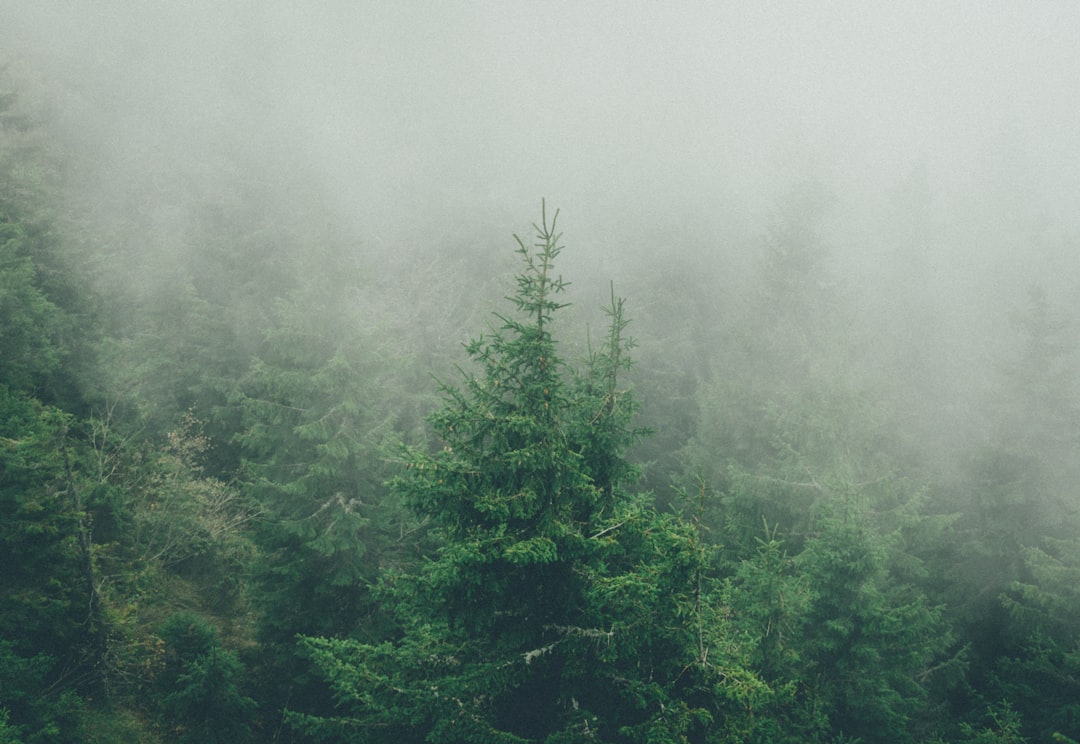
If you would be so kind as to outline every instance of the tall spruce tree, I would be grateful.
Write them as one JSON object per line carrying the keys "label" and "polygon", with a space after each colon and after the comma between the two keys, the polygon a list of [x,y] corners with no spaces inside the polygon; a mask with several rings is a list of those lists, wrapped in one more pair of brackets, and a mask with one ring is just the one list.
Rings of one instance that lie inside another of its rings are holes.
{"label": "tall spruce tree", "polygon": [[[741,706],[765,685],[729,662],[734,643],[725,637],[703,575],[707,558],[690,525],[659,515],[627,491],[638,473],[623,456],[641,432],[631,426],[636,403],[621,383],[629,342],[621,300],[611,299],[609,336],[578,371],[562,362],[552,330],[566,282],[554,271],[561,237],[544,212],[532,247],[517,239],[522,268],[511,300],[516,313],[497,316],[500,326],[465,347],[478,368],[460,386],[442,385],[446,405],[429,419],[444,445],[437,451],[405,449],[402,475],[391,483],[419,514],[436,524],[445,542],[437,556],[414,574],[386,577],[382,589],[403,625],[401,640],[379,644],[313,637],[306,642],[313,661],[336,691],[340,718],[293,717],[294,725],[313,736],[344,741],[520,742],[676,740],[725,717],[715,710],[719,697]],[[710,647],[727,644],[711,656]]]}

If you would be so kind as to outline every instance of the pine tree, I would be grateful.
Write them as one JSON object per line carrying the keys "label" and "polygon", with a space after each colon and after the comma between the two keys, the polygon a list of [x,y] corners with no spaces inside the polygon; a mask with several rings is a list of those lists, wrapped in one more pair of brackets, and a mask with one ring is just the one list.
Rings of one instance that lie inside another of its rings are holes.
{"label": "pine tree", "polygon": [[592,452],[582,440],[589,425],[606,437],[619,437],[620,432],[605,431],[618,409],[613,396],[607,409],[594,405],[587,425],[578,420],[585,406],[598,398],[589,379],[578,392],[557,352],[552,332],[553,314],[563,306],[557,298],[567,285],[554,272],[554,261],[561,249],[553,224],[538,227],[537,251],[518,245],[526,269],[517,277],[518,290],[512,301],[521,317],[499,316],[503,326],[489,338],[480,338],[467,345],[467,353],[480,365],[480,373],[468,376],[463,390],[442,386],[449,404],[430,419],[445,447],[438,453],[409,452],[407,464],[411,472],[394,485],[420,514],[433,519],[443,530],[448,542],[441,559],[443,573],[433,577],[431,587],[449,607],[451,629],[464,629],[470,636],[480,631],[489,639],[512,646],[543,633],[543,627],[565,624],[583,604],[583,581],[571,568],[591,551],[588,541],[606,507],[609,515],[615,484],[607,477],[611,451],[629,442],[594,443],[605,448]]}
{"label": "pine tree", "polygon": [[253,569],[265,699],[275,705],[288,705],[301,710],[321,710],[328,695],[324,685],[309,678],[295,651],[297,635],[380,638],[376,606],[366,588],[375,580],[378,563],[379,528],[371,520],[382,505],[380,441],[389,422],[379,412],[377,351],[361,331],[365,321],[348,302],[341,282],[355,278],[342,271],[325,281],[312,281],[280,301],[257,358],[231,401],[242,413],[242,427],[236,438],[243,451],[244,490],[264,511],[254,535],[264,558]]}
{"label": "pine tree", "polygon": [[0,597],[0,708],[8,708],[12,724],[34,741],[66,741],[74,739],[48,738],[44,732],[55,730],[74,705],[76,688],[88,688],[96,679],[96,667],[100,657],[101,619],[90,562],[85,512],[67,464],[66,435],[72,418],[60,411],[13,392],[0,383]]}
{"label": "pine tree", "polygon": [[465,347],[476,371],[464,373],[462,386],[442,385],[446,405],[428,419],[443,442],[437,452],[408,447],[403,455],[404,472],[391,487],[437,527],[445,543],[436,557],[415,573],[388,576],[382,590],[404,627],[401,640],[375,645],[326,638],[306,640],[311,658],[336,691],[341,718],[292,717],[295,725],[313,735],[351,741],[424,740],[435,742],[611,741],[678,740],[688,732],[721,725],[723,704],[742,705],[764,686],[730,660],[738,644],[726,637],[720,609],[704,578],[708,555],[690,526],[671,516],[661,516],[628,491],[638,473],[624,454],[642,433],[631,426],[636,403],[621,381],[630,347],[621,299],[611,298],[609,336],[578,371],[561,360],[553,332],[566,283],[554,270],[561,247],[556,215],[549,221],[543,212],[532,247],[517,239],[522,268],[511,300],[515,313],[498,316],[499,326]]}
{"label": "pine tree", "polygon": [[167,718],[175,728],[179,741],[209,744],[213,742],[229,742],[236,744],[251,740],[250,718],[256,703],[241,693],[240,684],[242,666],[234,654],[222,647],[216,630],[194,614],[178,613],[167,620],[160,631],[165,645],[165,666],[158,680],[161,691],[161,702]]}

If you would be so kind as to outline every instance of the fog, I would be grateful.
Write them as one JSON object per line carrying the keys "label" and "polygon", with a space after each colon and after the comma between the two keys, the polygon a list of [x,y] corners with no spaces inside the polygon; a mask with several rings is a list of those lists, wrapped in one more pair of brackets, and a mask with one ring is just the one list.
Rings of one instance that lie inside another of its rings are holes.
{"label": "fog", "polygon": [[[1070,0],[952,2],[532,0],[0,0],[0,598],[14,609],[0,615],[0,739],[96,741],[205,737],[328,740],[390,730],[397,738],[636,739],[983,741],[1079,741],[1080,622],[1080,3]],[[539,295],[514,250],[557,215],[567,310],[513,324]]]}
{"label": "fog", "polygon": [[103,157],[153,166],[155,157],[244,151],[250,157],[304,163],[322,178],[364,230],[392,235],[456,214],[531,211],[541,194],[575,214],[590,241],[604,240],[591,223],[610,229],[624,220],[685,225],[698,232],[720,218],[752,226],[794,180],[812,171],[853,211],[862,211],[919,170],[932,199],[946,209],[1000,202],[1039,205],[1043,220],[1067,219],[1077,184],[1080,149],[1072,130],[1078,112],[1077,10],[1070,3],[919,3],[885,7],[854,3],[470,3],[154,3],[100,2],[80,7],[68,3],[4,2],[3,40],[9,60],[31,66],[64,94],[63,113],[92,128]]}
{"label": "fog", "polygon": [[[965,394],[982,383],[971,371],[985,362],[1009,313],[1023,305],[1030,285],[1043,286],[1052,304],[1074,314],[1080,297],[1076,198],[1080,191],[1080,7],[1066,2],[917,3],[373,2],[115,2],[73,3],[0,1],[2,57],[74,159],[68,176],[87,208],[119,238],[162,260],[184,250],[198,204],[228,203],[240,184],[267,199],[246,209],[312,225],[313,243],[326,231],[351,244],[376,269],[452,249],[483,262],[537,217],[540,199],[559,209],[568,244],[563,270],[593,302],[613,278],[652,341],[685,324],[709,325],[726,308],[724,297],[757,271],[774,228],[802,192],[819,204],[810,220],[830,275],[843,285],[883,364],[916,388],[923,382],[902,364],[916,347],[938,367],[930,372],[941,400]],[[666,286],[700,286],[700,306],[673,308],[652,296],[658,276]],[[654,344],[639,352],[645,361],[665,353]]]}

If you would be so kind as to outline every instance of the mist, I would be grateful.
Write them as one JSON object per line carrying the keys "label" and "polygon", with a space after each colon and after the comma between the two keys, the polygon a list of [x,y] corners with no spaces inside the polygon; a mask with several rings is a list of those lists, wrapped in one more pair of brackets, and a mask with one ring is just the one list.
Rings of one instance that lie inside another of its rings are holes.
{"label": "mist", "polygon": [[[206,205],[277,223],[300,258],[322,239],[345,243],[381,283],[416,292],[400,276],[438,255],[506,277],[509,234],[527,232],[542,199],[559,213],[570,244],[561,265],[587,315],[612,279],[645,333],[660,343],[674,329],[732,322],[741,288],[760,270],[773,230],[802,192],[817,202],[809,225],[832,280],[841,286],[871,353],[863,359],[903,387],[922,390],[931,378],[935,405],[980,395],[988,357],[1001,351],[1007,320],[1035,285],[1075,318],[1080,287],[1076,194],[1080,193],[1078,20],[1080,11],[1068,3],[919,3],[885,7],[854,3],[450,3],[150,3],[100,2],[89,5],[8,1],[1,8],[3,59],[73,161],[66,178],[73,198],[145,268],[147,282],[204,238]],[[675,308],[654,290],[657,278],[698,298],[698,305]],[[646,365],[666,351],[647,343],[639,354]]]}
{"label": "mist", "polygon": [[[173,705],[193,677],[160,656],[194,627],[238,685],[217,718],[253,739],[286,729],[331,741],[332,637],[372,689],[344,691],[332,716],[425,737],[428,716],[454,719],[462,700],[493,730],[531,741],[585,731],[606,715],[609,741],[680,709],[685,732],[760,740],[981,741],[1007,729],[1035,740],[1076,736],[1080,446],[1080,5],[1063,2],[354,2],[57,2],[0,0],[0,475],[19,486],[0,488],[6,595],[21,597],[0,649],[21,697],[0,698],[0,732],[46,730],[65,712],[18,702],[50,688],[117,705],[82,724],[121,731],[190,736],[202,713]],[[525,334],[507,318],[528,288],[515,239],[550,257],[568,283],[542,354],[501,342]],[[405,709],[392,676],[415,661],[415,690],[464,689]],[[389,586],[400,579],[436,586],[431,603]],[[400,642],[418,627],[454,630],[420,639],[421,659]],[[753,706],[727,694],[729,680],[752,681]],[[458,670],[457,631],[478,651]],[[451,670],[429,676],[428,641]],[[376,643],[390,672],[362,665]],[[486,609],[470,608],[461,587],[483,594]],[[618,698],[628,678],[649,692]],[[520,388],[508,368],[539,376]],[[561,254],[545,230],[557,221]]]}
{"label": "mist", "polygon": [[578,219],[579,243],[630,244],[618,226],[663,225],[708,238],[733,226],[752,232],[793,183],[812,174],[835,196],[849,242],[858,238],[851,214],[866,219],[900,185],[916,176],[943,216],[1009,204],[1015,220],[1069,221],[1080,152],[1070,129],[1077,112],[1074,8],[1064,3],[919,4],[873,9],[858,3],[771,4],[517,3],[324,3],[301,10],[284,3],[184,4],[103,2],[81,10],[61,3],[6,3],[3,37],[9,63],[29,68],[56,92],[58,112],[100,155],[103,178],[175,164],[176,159],[248,158],[280,168],[303,163],[363,232],[384,238],[421,235],[445,220],[521,220],[543,195]]}
{"label": "mist", "polygon": [[448,249],[485,256],[534,219],[540,199],[560,209],[570,245],[563,270],[592,297],[611,280],[657,323],[686,324],[651,303],[647,279],[662,269],[669,281],[714,287],[716,296],[745,281],[762,259],[770,228],[794,193],[810,187],[823,199],[815,228],[833,276],[844,282],[877,345],[941,344],[934,352],[956,381],[965,379],[1009,311],[1037,284],[1074,313],[1078,290],[1076,194],[1080,193],[1080,145],[1073,130],[1080,111],[1077,9],[1068,3],[920,3],[883,7],[851,2],[722,4],[710,3],[321,3],[302,8],[286,3],[4,3],[0,37],[11,74],[29,80],[50,125],[78,160],[69,180],[92,214],[121,234],[138,229],[146,252],[182,252],[197,204],[227,204],[238,183],[261,194],[247,209],[280,212],[343,236],[373,266]]}

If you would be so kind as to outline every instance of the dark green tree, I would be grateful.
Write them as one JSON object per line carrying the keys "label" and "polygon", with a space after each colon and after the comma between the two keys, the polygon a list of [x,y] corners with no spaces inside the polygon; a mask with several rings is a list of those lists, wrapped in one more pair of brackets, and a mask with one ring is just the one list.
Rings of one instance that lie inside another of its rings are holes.
{"label": "dark green tree", "polygon": [[358,302],[361,277],[343,270],[323,279],[312,279],[279,302],[256,359],[234,395],[233,403],[241,412],[242,428],[236,438],[244,455],[242,476],[245,493],[259,504],[263,513],[254,532],[263,556],[254,569],[262,677],[268,686],[262,695],[274,705],[309,711],[324,710],[328,694],[320,680],[313,680],[295,651],[298,634],[382,640],[387,626],[369,589],[389,551],[409,552],[407,535],[415,534],[411,517],[406,524],[381,482],[386,472],[383,443],[395,426],[397,412],[392,391],[393,359],[370,327],[368,315]]}
{"label": "dark green tree", "polygon": [[77,372],[93,364],[93,341],[98,337],[96,303],[84,269],[89,260],[78,248],[64,203],[60,149],[49,137],[39,115],[16,90],[5,69],[0,69],[0,381],[50,404],[80,415],[86,411]]}
{"label": "dark green tree", "polygon": [[808,666],[801,681],[814,705],[828,717],[831,732],[868,741],[914,741],[919,732],[914,725],[924,713],[934,669],[942,671],[951,642],[940,607],[931,606],[921,589],[897,569],[897,553],[904,549],[896,534],[881,534],[856,492],[839,493],[821,508],[814,525],[814,534],[796,560],[812,594],[798,647]]}
{"label": "dark green tree", "polygon": [[771,694],[766,700],[769,706],[759,713],[768,720],[761,725],[771,742],[813,741],[829,730],[827,713],[807,704],[805,682],[810,673],[811,660],[805,656],[804,640],[812,597],[807,577],[801,573],[778,536],[779,528],[765,523],[762,536],[757,538],[755,552],[738,562],[732,574],[725,581],[725,595],[733,614],[732,622],[738,625],[750,640],[748,664],[770,687]]}
{"label": "dark green tree", "polygon": [[1035,741],[1048,741],[1055,737],[1080,738],[1080,582],[1080,540],[1045,538],[1039,548],[1029,548],[1023,551],[1024,578],[1013,583],[999,598],[1006,613],[1000,635],[1002,642],[982,695],[991,699],[1006,700],[1024,724],[1021,730]]}
{"label": "dark green tree", "polygon": [[79,720],[84,710],[83,701],[73,687],[56,684],[60,659],[43,652],[29,654],[17,650],[16,643],[0,639],[0,742],[11,742],[15,744],[80,742]]}
{"label": "dark green tree", "polygon": [[306,642],[313,660],[334,688],[340,711],[336,718],[293,717],[297,727],[313,735],[345,741],[426,740],[435,742],[614,741],[677,741],[693,732],[739,729],[721,713],[729,707],[745,720],[746,703],[766,687],[738,664],[738,639],[727,637],[721,608],[705,577],[708,553],[689,524],[659,515],[627,491],[637,474],[624,455],[640,434],[631,424],[636,405],[621,381],[629,345],[621,300],[611,300],[609,336],[578,371],[561,360],[553,332],[565,283],[554,269],[561,238],[544,214],[531,247],[517,240],[522,266],[511,301],[516,313],[498,316],[499,326],[465,347],[477,367],[460,386],[442,385],[446,405],[429,418],[443,444],[440,450],[405,449],[405,472],[391,484],[420,516],[435,523],[445,543],[436,557],[413,573],[387,576],[382,589],[403,627],[400,639],[377,644],[314,638]]}
{"label": "dark green tree", "polygon": [[0,664],[5,676],[0,683],[0,707],[9,708],[11,725],[18,727],[29,741],[67,741],[59,731],[72,729],[58,725],[71,711],[74,692],[94,689],[97,663],[101,655],[102,621],[89,551],[88,516],[70,468],[67,439],[70,417],[33,399],[12,392],[0,384],[0,567],[0,638],[4,642]]}
{"label": "dark green tree", "polygon": [[0,214],[0,381],[16,389],[33,390],[58,367],[62,351],[57,341],[61,329],[62,313],[48,298],[39,286],[35,266],[28,252],[28,240],[22,225],[4,222]]}
{"label": "dark green tree", "polygon": [[243,668],[235,654],[222,647],[216,629],[194,614],[180,613],[169,618],[160,631],[165,644],[165,665],[159,679],[161,702],[166,717],[180,742],[243,742],[252,740],[251,720],[257,703],[243,694],[240,686]]}
{"label": "dark green tree", "polygon": [[1080,732],[1073,696],[1076,690],[1074,656],[1080,629],[1071,619],[1078,608],[1070,582],[1077,568],[1075,486],[1080,473],[1076,452],[1080,434],[1080,392],[1076,385],[1078,364],[1074,319],[1041,288],[1034,286],[1003,325],[1002,355],[978,418],[982,439],[967,451],[962,472],[953,485],[955,508],[960,512],[956,537],[941,573],[947,577],[956,621],[973,649],[967,696],[957,702],[958,716],[976,722],[987,706],[1006,700],[1023,722],[1023,733],[1038,741],[1058,732],[1075,738]]}
{"label": "dark green tree", "polygon": [[20,744],[19,734],[16,728],[9,723],[10,712],[5,708],[0,708],[0,744]]}

